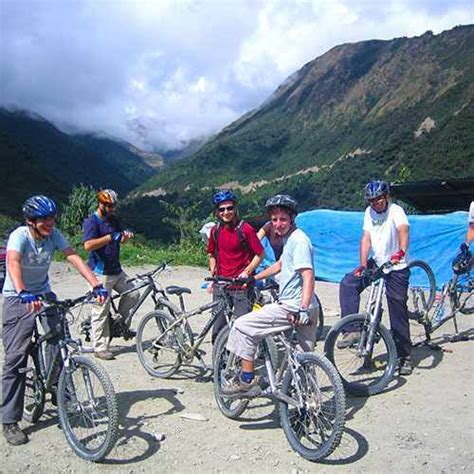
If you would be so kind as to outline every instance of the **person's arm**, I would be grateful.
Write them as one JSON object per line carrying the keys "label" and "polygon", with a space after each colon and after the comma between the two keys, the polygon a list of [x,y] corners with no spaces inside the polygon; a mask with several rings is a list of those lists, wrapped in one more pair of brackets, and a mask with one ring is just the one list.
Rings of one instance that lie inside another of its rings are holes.
{"label": "person's arm", "polygon": [[263,259],[265,254],[263,251],[262,253],[258,255],[254,255],[254,256],[251,261],[244,270],[239,276],[239,278],[245,278],[253,274]]}
{"label": "person's arm", "polygon": [[255,276],[255,280],[262,280],[267,278],[280,272],[281,271],[281,267],[282,265],[281,260],[279,260],[273,264],[265,269],[261,272],[256,275]]}
{"label": "person's arm", "polygon": [[468,247],[474,239],[474,223],[472,223],[468,225],[468,228],[466,236],[466,243]]}
{"label": "person's arm", "polygon": [[216,276],[217,267],[217,263],[216,259],[214,255],[209,254],[209,269],[211,276]]}
{"label": "person's arm", "polygon": [[[21,261],[21,255],[18,251],[14,250],[7,250],[7,271],[14,286],[16,292],[19,294],[22,292],[28,292],[25,285],[22,274]],[[30,311],[40,311],[42,304],[38,298],[36,301],[32,301],[28,302],[28,307]],[[26,296],[33,298],[37,298],[30,294]]]}
{"label": "person's arm", "polygon": [[89,252],[92,251],[96,250],[103,247],[113,241],[113,235],[111,234],[107,234],[101,237],[91,239],[84,241],[84,249]]}
{"label": "person's arm", "polygon": [[359,257],[360,267],[366,268],[367,267],[368,257],[371,247],[371,243],[370,234],[368,231],[363,231],[363,232],[360,243]]}
{"label": "person's arm", "polygon": [[409,226],[407,225],[402,225],[397,228],[398,232],[399,242],[400,251],[401,250],[406,253],[408,249],[409,243]]}
{"label": "person's arm", "polygon": [[300,309],[306,309],[310,306],[311,302],[314,292],[314,283],[315,279],[314,276],[314,272],[312,268],[306,268],[298,270],[301,275],[303,281],[302,292],[302,298],[301,302]]}

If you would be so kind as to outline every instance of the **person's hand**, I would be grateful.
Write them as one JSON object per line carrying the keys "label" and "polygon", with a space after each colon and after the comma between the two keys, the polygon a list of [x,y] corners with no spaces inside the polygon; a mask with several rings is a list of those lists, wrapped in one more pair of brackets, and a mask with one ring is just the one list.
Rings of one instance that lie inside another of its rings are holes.
{"label": "person's hand", "polygon": [[30,311],[38,311],[41,309],[42,303],[38,295],[33,295],[33,294],[25,290],[21,290],[18,294],[21,304],[27,304]]}
{"label": "person's hand", "polygon": [[124,243],[129,240],[133,238],[134,237],[134,233],[132,231],[128,230],[124,230],[122,233],[122,242]]}
{"label": "person's hand", "polygon": [[366,270],[366,267],[362,265],[360,265],[354,269],[352,273],[353,273],[353,275],[357,277],[361,277],[363,272]]}
{"label": "person's hand", "polygon": [[400,250],[392,255],[391,255],[390,259],[391,263],[395,265],[396,264],[400,263],[400,262],[403,258],[405,255],[405,251],[401,249]]}
{"label": "person's hand", "polygon": [[101,284],[94,286],[93,291],[94,296],[96,297],[97,303],[101,305],[104,304],[107,299],[109,295],[107,289]]}
{"label": "person's hand", "polygon": [[293,324],[297,326],[301,326],[310,324],[310,318],[309,313],[307,309],[298,309],[300,310],[296,313],[290,313],[288,314],[287,319]]}
{"label": "person's hand", "polygon": [[117,232],[113,232],[110,234],[113,241],[117,242],[121,241],[123,236],[122,237],[122,232],[121,232],[115,231]]}

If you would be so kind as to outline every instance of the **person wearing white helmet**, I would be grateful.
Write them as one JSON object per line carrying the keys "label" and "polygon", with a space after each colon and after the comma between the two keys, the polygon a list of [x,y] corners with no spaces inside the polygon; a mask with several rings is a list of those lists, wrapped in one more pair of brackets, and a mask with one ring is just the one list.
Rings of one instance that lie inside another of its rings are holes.
{"label": "person wearing white helmet", "polygon": [[[85,250],[89,252],[88,264],[91,269],[103,283],[110,295],[114,289],[118,294],[133,288],[133,284],[127,281],[129,277],[123,270],[120,263],[120,246],[134,237],[133,232],[123,229],[116,216],[115,211],[118,201],[118,194],[113,189],[105,189],[97,192],[98,206],[95,212],[83,222],[83,243]],[[115,359],[109,348],[111,338],[109,320],[110,298],[102,307],[96,306],[92,309],[91,321],[93,346],[95,357],[105,360]],[[119,305],[119,312],[126,318],[130,311],[137,302],[140,295],[137,290],[121,297]],[[129,329],[129,335],[134,336],[134,331]]]}

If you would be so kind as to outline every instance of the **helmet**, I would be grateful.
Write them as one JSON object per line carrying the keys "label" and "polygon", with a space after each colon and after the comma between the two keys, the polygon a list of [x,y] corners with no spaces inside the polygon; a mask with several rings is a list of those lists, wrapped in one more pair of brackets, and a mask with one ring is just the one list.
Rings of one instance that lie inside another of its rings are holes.
{"label": "helmet", "polygon": [[272,207],[283,207],[289,210],[293,214],[297,215],[297,202],[290,196],[286,194],[279,194],[270,198],[266,201],[265,206],[268,212]]}
{"label": "helmet", "polygon": [[214,205],[217,206],[221,203],[227,201],[232,201],[237,202],[237,198],[233,191],[229,189],[225,189],[215,193],[212,200]]}
{"label": "helmet", "polygon": [[116,205],[118,201],[118,195],[114,190],[110,189],[103,189],[105,190],[100,190],[97,195],[98,201],[103,204]]}
{"label": "helmet", "polygon": [[42,195],[37,195],[31,197],[26,200],[24,204],[22,209],[24,217],[28,219],[32,219],[52,217],[57,214],[57,207],[54,201],[46,196]]}
{"label": "helmet", "polygon": [[379,180],[371,180],[366,186],[364,196],[366,200],[374,199],[380,196],[389,194],[389,185],[385,181]]}
{"label": "helmet", "polygon": [[466,273],[470,270],[471,265],[472,253],[469,251],[465,252],[462,252],[457,255],[452,262],[452,269],[454,273],[459,275]]}

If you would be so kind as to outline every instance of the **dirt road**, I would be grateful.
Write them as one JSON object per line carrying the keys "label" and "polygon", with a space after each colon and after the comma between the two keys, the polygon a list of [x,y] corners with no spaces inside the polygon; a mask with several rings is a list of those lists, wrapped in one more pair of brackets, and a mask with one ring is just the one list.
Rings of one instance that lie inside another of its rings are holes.
{"label": "dirt road", "polygon": [[[114,349],[118,359],[103,363],[112,378],[119,401],[121,422],[119,442],[103,464],[90,464],[76,457],[68,446],[58,425],[54,407],[48,403],[45,414],[37,425],[23,424],[30,435],[30,443],[21,447],[10,447],[1,436],[0,445],[2,456],[0,472],[36,473],[41,472],[251,472],[447,472],[474,471],[474,360],[473,341],[443,344],[450,352],[415,349],[414,354],[416,369],[411,377],[400,379],[385,393],[371,398],[348,398],[346,428],[341,445],[325,463],[315,464],[298,457],[290,448],[279,425],[278,412],[269,400],[255,401],[238,422],[224,418],[216,408],[208,372],[204,373],[198,365],[185,366],[170,380],[153,379],[142,369],[135,352],[133,342],[120,342]],[[201,269],[180,267],[163,274],[162,285],[178,284],[190,287],[193,292],[187,300],[189,308],[208,301],[209,295],[199,287],[206,272]],[[64,264],[54,264],[51,274],[54,288],[61,298],[76,296],[87,289],[84,281]],[[337,320],[337,285],[317,282],[317,290],[325,311],[327,328]],[[198,421],[182,417],[190,414],[199,415],[207,421]],[[207,318],[200,315],[193,323],[201,327]],[[205,343],[206,361],[210,360],[211,344]],[[472,327],[472,319],[464,317],[462,322],[465,328]],[[144,269],[127,269],[130,274]],[[451,331],[453,326],[449,323],[444,331]],[[134,322],[136,326],[143,310]],[[165,441],[157,441],[162,435]]]}

